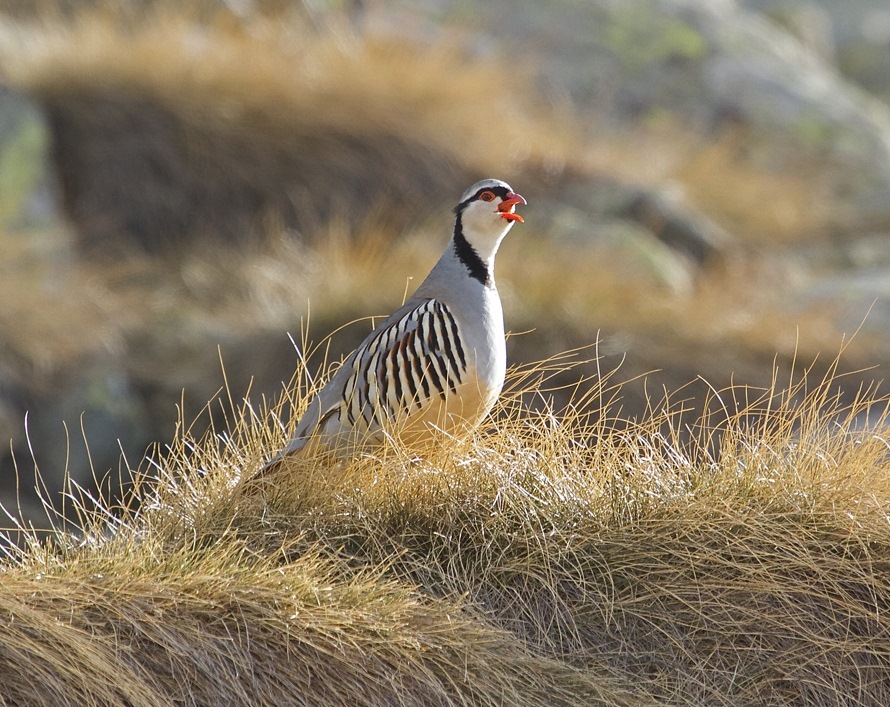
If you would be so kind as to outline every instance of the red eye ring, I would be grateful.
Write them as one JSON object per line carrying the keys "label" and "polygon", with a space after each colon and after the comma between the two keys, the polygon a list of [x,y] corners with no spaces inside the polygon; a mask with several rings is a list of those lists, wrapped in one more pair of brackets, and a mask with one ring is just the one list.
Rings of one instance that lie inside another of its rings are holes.
{"label": "red eye ring", "polygon": [[486,202],[492,202],[496,197],[494,193],[490,191],[484,191],[479,195],[479,199]]}

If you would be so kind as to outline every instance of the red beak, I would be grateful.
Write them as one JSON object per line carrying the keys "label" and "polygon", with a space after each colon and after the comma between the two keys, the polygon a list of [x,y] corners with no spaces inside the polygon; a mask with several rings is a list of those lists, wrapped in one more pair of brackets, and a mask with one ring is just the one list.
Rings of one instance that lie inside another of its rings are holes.
{"label": "red beak", "polygon": [[513,212],[513,208],[518,205],[526,205],[527,201],[520,195],[512,192],[508,192],[505,198],[497,207],[501,217],[509,221],[525,222],[522,216]]}

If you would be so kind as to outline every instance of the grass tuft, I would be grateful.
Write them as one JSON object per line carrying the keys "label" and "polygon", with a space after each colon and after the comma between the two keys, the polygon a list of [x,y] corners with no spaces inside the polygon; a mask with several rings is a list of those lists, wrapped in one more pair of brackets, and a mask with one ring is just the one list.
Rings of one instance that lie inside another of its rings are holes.
{"label": "grass tuft", "polygon": [[759,391],[737,387],[713,392],[713,412],[690,421],[681,406],[653,400],[648,415],[632,420],[621,414],[621,387],[614,371],[577,385],[569,407],[557,411],[550,402],[563,372],[586,363],[578,352],[512,371],[510,384],[491,422],[471,439],[444,444],[418,459],[393,446],[350,460],[335,460],[312,448],[265,479],[248,480],[261,462],[288,437],[287,421],[301,410],[321,378],[301,369],[280,403],[235,401],[227,390],[209,406],[223,408],[226,423],[197,439],[183,423],[170,446],[139,473],[130,501],[113,508],[79,499],[82,529],[41,542],[33,538],[2,569],[1,660],[11,676],[15,665],[33,665],[26,678],[7,680],[3,696],[14,702],[161,704],[186,700],[198,704],[274,704],[300,697],[308,704],[716,704],[881,705],[890,700],[889,625],[890,571],[888,399],[868,389],[851,402],[840,402],[836,372],[814,382],[808,375]]}

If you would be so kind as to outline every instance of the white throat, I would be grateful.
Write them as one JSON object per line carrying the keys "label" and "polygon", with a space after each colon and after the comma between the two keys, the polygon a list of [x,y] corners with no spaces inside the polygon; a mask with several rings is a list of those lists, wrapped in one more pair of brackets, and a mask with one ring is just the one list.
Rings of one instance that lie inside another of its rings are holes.
{"label": "white throat", "polygon": [[461,217],[461,224],[464,238],[475,251],[481,260],[489,266],[493,265],[494,259],[501,242],[512,226],[512,222],[503,218],[492,205],[482,202],[472,205],[464,211]]}

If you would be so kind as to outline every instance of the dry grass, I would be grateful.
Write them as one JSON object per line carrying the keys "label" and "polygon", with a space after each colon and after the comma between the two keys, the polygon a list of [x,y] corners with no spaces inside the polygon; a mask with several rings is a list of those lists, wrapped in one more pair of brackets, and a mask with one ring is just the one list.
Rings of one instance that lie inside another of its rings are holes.
{"label": "dry grass", "polygon": [[322,239],[330,219],[343,218],[355,224],[372,219],[396,232],[407,224],[416,224],[444,195],[484,174],[512,174],[522,165],[539,165],[569,150],[565,123],[549,128],[547,106],[533,105],[526,88],[511,85],[518,68],[494,56],[484,61],[469,58],[454,44],[427,45],[393,37],[361,36],[343,26],[319,30],[293,18],[286,22],[260,15],[235,22],[219,19],[196,23],[185,10],[161,6],[132,20],[106,10],[85,10],[60,20],[46,17],[32,25],[18,25],[0,34],[0,54],[7,80],[37,97],[46,109],[54,142],[53,158],[62,183],[65,206],[83,245],[100,250],[123,239],[155,252],[210,235],[223,241],[248,242],[280,224],[312,242]]}
{"label": "dry grass", "polygon": [[690,200],[705,213],[712,215],[746,242],[763,247],[793,243],[818,241],[826,238],[829,231],[851,218],[842,205],[843,178],[840,173],[803,156],[799,157],[794,167],[776,168],[746,156],[745,136],[730,131],[716,141],[691,152],[677,168],[674,176],[687,190]]}
{"label": "dry grass", "polygon": [[64,368],[70,369],[100,351],[116,350],[122,346],[120,322],[110,321],[108,294],[103,285],[84,271],[71,268],[64,254],[64,236],[56,232],[32,232],[27,233],[7,232],[0,233],[0,327],[4,333],[0,345],[0,377],[17,386],[29,386],[41,392],[51,389],[54,375]]}
{"label": "dry grass", "polygon": [[[645,415],[622,411],[625,391],[606,375],[578,384],[568,410],[548,406],[569,392],[545,390],[555,381],[577,378],[578,369],[559,359],[517,372],[495,420],[473,438],[414,460],[395,448],[342,464],[308,454],[265,483],[243,481],[286,437],[286,424],[313,387],[305,372],[281,407],[218,400],[136,476],[134,492],[124,502],[94,502],[77,486],[70,489],[80,530],[26,538],[0,568],[0,698],[10,704],[368,704],[567,704],[890,704],[888,609],[890,566],[887,400],[867,391],[853,400],[838,396],[839,377],[715,391],[700,418],[684,408],[688,401],[651,399]],[[5,359],[17,372],[58,370],[96,346],[126,351],[127,370],[158,385],[201,387],[169,376],[171,350],[179,376],[190,369],[205,382],[216,343],[228,335],[293,329],[311,292],[314,326],[393,309],[408,277],[426,273],[459,173],[538,175],[572,164],[583,178],[600,170],[649,183],[674,178],[712,215],[755,241],[766,235],[800,239],[822,227],[826,212],[807,208],[807,179],[765,176],[737,159],[732,145],[665,147],[669,139],[605,136],[594,151],[505,89],[497,59],[481,65],[453,50],[337,33],[312,33],[294,23],[194,23],[175,8],[128,24],[100,12],[76,13],[0,38],[6,77],[41,97],[64,129],[141,126],[136,145],[173,126],[186,149],[166,154],[157,193],[119,178],[74,187],[94,196],[139,186],[128,204],[166,201],[161,182],[207,187],[206,174],[248,170],[244,181],[218,183],[204,202],[196,186],[171,216],[176,238],[202,229],[234,191],[287,179],[280,201],[302,213],[300,221],[256,207],[265,239],[253,249],[197,254],[176,248],[176,263],[131,257],[112,264],[74,263],[61,275],[8,238],[2,243],[17,279],[0,282]],[[557,318],[549,340],[592,341],[597,328],[663,334],[678,348],[677,361],[724,346],[811,356],[836,339],[823,320],[808,320],[799,338],[782,301],[781,274],[745,261],[738,272],[704,273],[688,294],[656,293],[622,275],[595,244],[573,244],[559,252],[533,217],[533,198],[525,231],[517,229],[503,248],[498,273],[513,329]],[[413,229],[386,225],[385,192],[409,195],[429,215],[431,189],[439,212]],[[264,349],[247,339],[237,372],[255,371]],[[342,220],[344,186],[364,199],[358,220]],[[320,244],[309,253],[284,236],[294,226],[314,235]],[[323,188],[309,201],[292,175],[306,173]],[[360,175],[350,145],[356,134],[362,139]],[[85,219],[86,238],[108,227]],[[109,203],[97,200],[83,214],[104,213]],[[309,153],[310,162],[271,159]],[[24,303],[39,303],[39,318]]]}
{"label": "dry grass", "polygon": [[[687,361],[692,372],[712,376],[732,372],[763,383],[769,371],[762,366],[776,355],[789,361],[796,351],[808,359],[835,348],[840,337],[832,317],[822,305],[807,306],[795,299],[796,275],[792,267],[755,257],[738,258],[699,273],[688,291],[675,291],[651,277],[640,277],[640,268],[627,267],[624,253],[596,240],[563,244],[557,235],[532,233],[515,229],[499,254],[499,283],[510,327],[518,331],[537,328],[539,341],[542,333],[572,347],[595,338],[599,330],[610,339],[609,348],[638,356],[647,348],[653,348],[653,365],[670,368]],[[881,343],[863,336],[853,341],[848,358],[857,362],[880,360]],[[756,359],[760,370],[746,370],[745,357]],[[678,375],[671,388],[689,380]],[[537,226],[529,216],[530,228]]]}
{"label": "dry grass", "polygon": [[475,436],[414,460],[395,448],[337,464],[320,453],[304,455],[266,481],[244,481],[287,434],[279,419],[305,404],[311,380],[304,370],[289,396],[269,414],[263,405],[217,401],[230,417],[227,426],[194,440],[187,426],[142,477],[127,508],[80,505],[84,532],[59,536],[48,546],[33,541],[4,567],[0,657],[9,676],[28,663],[27,679],[6,680],[3,696],[11,702],[166,704],[274,704],[301,696],[308,704],[696,704],[883,705],[890,699],[890,644],[886,614],[890,597],[888,401],[867,390],[849,406],[839,403],[836,379],[794,381],[761,391],[740,388],[713,393],[719,407],[740,412],[690,420],[677,407],[656,405],[642,421],[623,419],[614,374],[578,386],[574,398],[580,408],[596,400],[599,416],[529,410],[522,399],[547,400],[549,381],[575,363],[561,357],[514,373],[495,421]]}
{"label": "dry grass", "polygon": [[597,131],[580,125],[597,122],[597,116],[578,116],[549,103],[535,78],[534,60],[492,55],[475,59],[460,48],[461,38],[429,44],[355,31],[334,11],[319,28],[300,14],[250,14],[236,18],[218,6],[213,12],[199,3],[150,3],[132,11],[100,2],[94,6],[59,13],[45,12],[0,31],[3,78],[37,98],[47,110],[66,208],[84,245],[102,248],[124,237],[156,252],[210,234],[227,241],[247,242],[282,225],[317,243],[333,218],[346,218],[354,225],[370,218],[393,232],[418,222],[438,196],[483,174],[526,174],[545,185],[567,168],[580,174],[608,174],[633,184],[681,186],[692,204],[731,229],[742,242],[760,244],[820,239],[846,217],[836,182],[844,176],[830,165],[795,164],[779,169],[750,156],[745,135],[739,132],[701,139],[676,126]]}
{"label": "dry grass", "polygon": [[680,125],[669,123],[655,126],[635,125],[629,130],[604,129],[598,132],[594,141],[572,146],[574,157],[565,164],[589,173],[602,174],[632,184],[679,192],[695,211],[707,215],[727,230],[738,244],[747,250],[771,249],[801,243],[824,242],[834,230],[861,228],[848,201],[846,181],[850,179],[848,168],[825,161],[813,155],[797,154],[772,161],[749,142],[749,137],[744,131],[730,127],[709,135],[691,133]]}
{"label": "dry grass", "polygon": [[[571,704],[574,695],[596,696],[597,684],[557,663],[528,652],[517,639],[469,615],[458,601],[432,601],[420,592],[377,573],[359,573],[310,552],[290,561],[259,555],[232,534],[198,545],[173,547],[145,534],[110,540],[100,549],[70,552],[63,558],[3,575],[3,667],[8,676],[1,691],[5,704],[41,703],[58,705],[113,704],[279,705],[284,704],[441,705],[464,704]],[[135,561],[125,570],[118,560],[127,554]]]}

